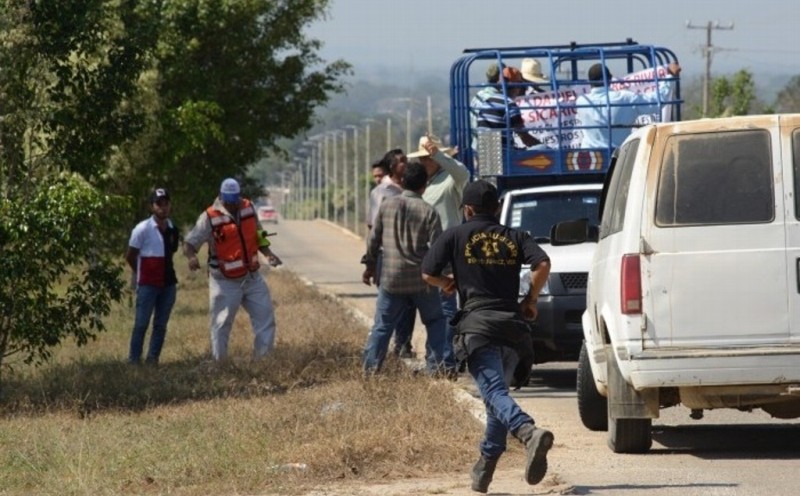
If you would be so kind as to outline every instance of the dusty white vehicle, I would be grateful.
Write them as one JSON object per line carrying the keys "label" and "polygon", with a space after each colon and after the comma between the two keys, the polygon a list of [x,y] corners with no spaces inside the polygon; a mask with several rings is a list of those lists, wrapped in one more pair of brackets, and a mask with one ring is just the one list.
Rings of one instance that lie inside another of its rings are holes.
{"label": "dusty white vehicle", "polygon": [[[590,225],[596,226],[598,222],[598,207],[602,183],[566,184],[513,189],[504,193],[500,218],[502,224],[529,232],[550,257],[552,269],[547,282],[540,293],[538,303],[539,314],[533,328],[534,351],[536,363],[558,360],[577,360],[583,339],[581,317],[586,307],[586,285],[594,248],[593,243],[560,245],[551,243],[550,236],[552,226],[563,221],[577,219],[587,219]],[[523,266],[520,276],[520,299],[530,290],[530,266]]]}
{"label": "dusty white vehicle", "polygon": [[[616,452],[645,452],[651,447],[651,423],[661,408],[681,404],[690,409],[692,418],[701,418],[705,409],[732,408],[747,411],[760,408],[777,418],[800,417],[800,114],[739,117],[649,125],[634,132],[624,143],[601,196],[601,225],[588,282],[587,309],[582,318],[585,343],[578,366],[578,404],[583,425],[593,430],[608,430],[609,447]],[[553,238],[562,241],[583,241],[590,231],[579,222],[557,225]]]}

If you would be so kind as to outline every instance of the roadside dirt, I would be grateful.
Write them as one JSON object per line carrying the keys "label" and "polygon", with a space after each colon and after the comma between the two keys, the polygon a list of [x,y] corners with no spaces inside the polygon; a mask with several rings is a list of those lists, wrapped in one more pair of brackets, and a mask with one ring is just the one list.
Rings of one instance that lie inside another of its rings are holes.
{"label": "roadside dirt", "polygon": [[[518,402],[540,425],[554,431],[555,444],[548,457],[549,465],[548,476],[537,486],[526,485],[522,473],[523,459],[521,450],[513,451],[502,458],[488,494],[502,495],[579,494],[641,496],[746,496],[796,494],[800,478],[797,468],[800,422],[774,419],[762,411],[748,412],[717,410],[707,412],[702,420],[691,420],[687,409],[678,406],[663,410],[653,424],[653,447],[649,453],[640,455],[613,454],[606,445],[606,432],[592,432],[583,427],[578,417],[575,387],[575,363],[554,363],[535,367],[532,383],[513,394]],[[374,288],[365,286],[359,281],[363,266],[357,263],[364,249],[363,241],[326,222],[289,222],[281,224],[281,243],[288,247],[303,246],[304,250],[281,252],[286,268],[304,276],[322,291],[338,298],[370,327],[374,310]],[[318,486],[307,492],[309,496],[434,495],[477,495],[470,490],[469,466],[464,466],[459,472],[396,480],[389,473],[385,481],[346,481]],[[463,376],[455,389],[475,393],[471,378]],[[424,349],[424,328],[415,332],[415,348]],[[476,399],[471,399],[467,407],[482,413],[483,405]]]}
{"label": "roadside dirt", "polygon": [[[540,425],[545,426],[556,434],[555,444],[548,457],[549,467],[548,474],[540,484],[533,486],[528,485],[523,478],[523,470],[525,459],[521,446],[514,446],[502,457],[488,494],[506,495],[580,494],[559,475],[560,467],[570,463],[576,449],[580,451],[593,448],[581,442],[580,437],[571,432],[575,430],[567,425],[575,421],[564,417],[564,409],[573,409],[574,398],[564,398],[556,401],[553,408],[549,407],[532,412]],[[387,480],[382,482],[352,482],[322,486],[306,494],[310,496],[340,496],[351,495],[358,496],[387,495],[391,496],[410,495],[477,495],[470,488],[469,466],[465,466],[460,472],[445,474],[440,474],[410,479]],[[470,409],[477,418],[483,418],[483,405],[478,398],[474,397],[477,393],[468,376],[462,376],[454,386],[454,393],[463,401],[464,407]],[[550,387],[535,383],[534,387]],[[529,395],[523,389],[518,394]],[[476,445],[474,452],[476,459],[478,454]],[[509,446],[516,441],[509,439]]]}

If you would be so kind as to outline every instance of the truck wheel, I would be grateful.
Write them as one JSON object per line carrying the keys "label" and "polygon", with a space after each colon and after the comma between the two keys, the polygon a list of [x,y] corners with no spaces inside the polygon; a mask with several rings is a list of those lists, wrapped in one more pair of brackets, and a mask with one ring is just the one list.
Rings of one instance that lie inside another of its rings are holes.
{"label": "truck wheel", "polygon": [[636,418],[632,419],[612,419],[608,418],[608,445],[610,449],[616,453],[644,453],[648,451],[652,444],[652,419],[647,418],[645,419]]}
{"label": "truck wheel", "polygon": [[599,393],[595,384],[593,375],[589,361],[588,352],[585,343],[581,346],[577,370],[577,395],[579,415],[582,422],[585,427],[592,431],[604,431],[608,430],[607,398],[603,396]]}

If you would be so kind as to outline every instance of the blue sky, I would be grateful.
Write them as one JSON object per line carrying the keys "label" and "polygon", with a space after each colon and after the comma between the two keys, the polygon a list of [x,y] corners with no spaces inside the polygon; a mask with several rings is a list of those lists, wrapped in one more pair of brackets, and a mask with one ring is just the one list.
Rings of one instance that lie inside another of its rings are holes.
{"label": "blue sky", "polygon": [[354,64],[357,76],[360,71],[379,66],[409,73],[440,67],[445,77],[452,62],[464,48],[566,44],[572,41],[583,43],[622,41],[629,37],[639,42],[667,47],[675,51],[684,68],[684,76],[700,76],[704,69],[701,47],[706,43],[706,29],[687,29],[687,20],[700,27],[717,20],[723,27],[733,23],[733,30],[712,30],[713,55],[712,73],[726,73],[745,68],[756,74],[800,75],[800,3],[795,0],[534,0],[332,0],[327,19],[311,26],[307,34],[324,42],[321,54],[327,61],[342,58]]}

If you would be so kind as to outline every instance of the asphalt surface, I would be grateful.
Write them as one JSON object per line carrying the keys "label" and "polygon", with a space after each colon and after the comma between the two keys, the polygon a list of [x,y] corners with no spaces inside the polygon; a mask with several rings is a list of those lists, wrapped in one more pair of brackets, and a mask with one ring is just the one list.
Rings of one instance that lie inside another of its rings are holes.
{"label": "asphalt surface", "polygon": [[[536,486],[528,486],[522,479],[521,468],[501,460],[489,494],[588,494],[638,496],[728,495],[792,495],[800,493],[800,421],[772,419],[760,410],[751,413],[723,410],[707,412],[701,421],[689,419],[689,409],[675,407],[661,411],[661,417],[653,422],[653,449],[645,455],[616,455],[606,447],[606,432],[590,432],[581,425],[577,412],[574,363],[554,363],[536,367],[531,383],[513,394],[521,407],[536,419],[537,424],[555,432],[555,444],[548,457],[549,471],[544,481]],[[323,292],[338,298],[370,327],[372,321],[377,290],[360,282],[364,266],[358,263],[365,250],[364,240],[331,223],[317,221],[285,221],[269,230],[278,232],[271,247],[283,260],[286,269],[293,271]],[[475,495],[469,488],[468,466],[462,476],[396,482],[390,484],[341,488],[344,492],[322,490],[313,494],[384,494],[389,495],[414,494]],[[479,416],[483,408],[467,375],[454,383],[454,392],[471,399],[463,404]],[[424,350],[424,328],[417,327],[413,343],[417,350]]]}

